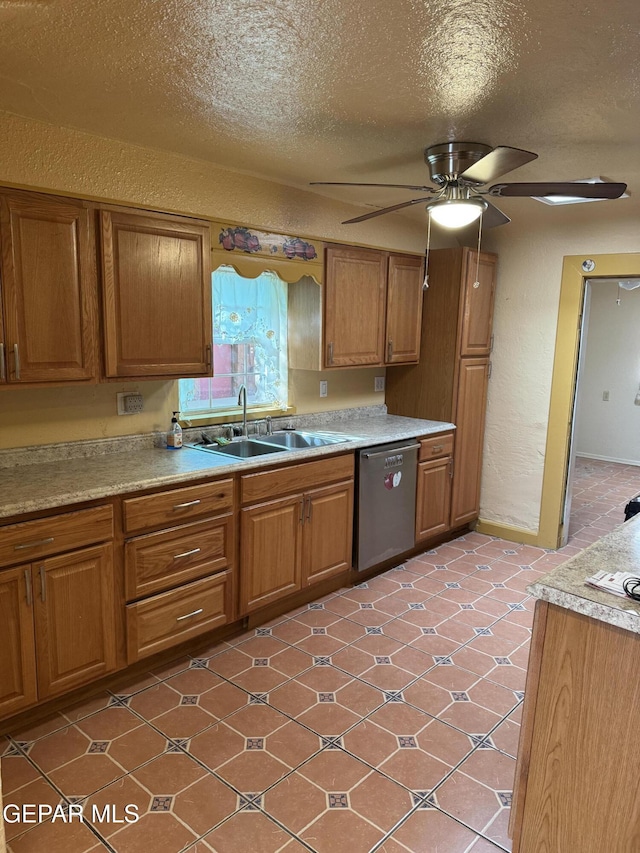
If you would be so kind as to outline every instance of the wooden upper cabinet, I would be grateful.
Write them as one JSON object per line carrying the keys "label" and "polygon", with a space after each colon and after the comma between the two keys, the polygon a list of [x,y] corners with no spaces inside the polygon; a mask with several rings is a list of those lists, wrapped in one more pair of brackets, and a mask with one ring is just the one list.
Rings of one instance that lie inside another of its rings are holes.
{"label": "wooden upper cabinet", "polygon": [[496,259],[494,255],[486,254],[469,251],[466,256],[466,267],[464,275],[462,302],[462,315],[460,353],[461,357],[490,355],[491,350],[492,324],[495,283]]}
{"label": "wooden upper cabinet", "polygon": [[377,365],[383,362],[386,273],[386,254],[378,251],[344,246],[333,246],[326,249],[325,265],[324,343],[325,363],[327,367],[338,367],[362,365]]}
{"label": "wooden upper cabinet", "polygon": [[86,381],[96,377],[97,353],[97,291],[94,229],[90,209],[81,202],[16,191],[0,194],[0,230],[2,242],[2,307],[4,316],[3,357],[0,352],[0,381],[19,383]]}
{"label": "wooden upper cabinet", "polygon": [[140,377],[165,376],[188,377],[212,375],[212,342],[210,252],[210,228],[207,222],[166,215],[102,209],[101,214],[101,235],[105,353],[105,373],[107,377]]}
{"label": "wooden upper cabinet", "polygon": [[423,296],[424,266],[422,257],[390,254],[388,258],[386,331],[385,350],[385,362],[390,364],[412,362],[417,362],[419,357]]}

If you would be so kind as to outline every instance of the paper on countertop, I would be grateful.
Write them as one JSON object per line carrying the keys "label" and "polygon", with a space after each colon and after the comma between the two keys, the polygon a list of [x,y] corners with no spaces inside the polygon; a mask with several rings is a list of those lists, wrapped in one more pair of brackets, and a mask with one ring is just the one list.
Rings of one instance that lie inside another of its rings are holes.
{"label": "paper on countertop", "polygon": [[623,571],[614,572],[600,571],[585,580],[586,584],[622,597],[628,598],[623,587],[623,583],[628,579],[632,578],[636,580],[640,579],[638,573],[622,572]]}

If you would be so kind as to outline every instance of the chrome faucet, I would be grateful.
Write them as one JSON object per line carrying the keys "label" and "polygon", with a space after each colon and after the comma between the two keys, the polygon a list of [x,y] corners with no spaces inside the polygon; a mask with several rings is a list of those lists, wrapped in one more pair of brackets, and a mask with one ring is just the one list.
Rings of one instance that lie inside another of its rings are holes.
{"label": "chrome faucet", "polygon": [[248,438],[247,425],[247,393],[245,384],[242,384],[239,390],[238,401],[238,406],[242,405],[243,416],[242,431],[242,438]]}
{"label": "chrome faucet", "polygon": [[273,435],[272,418],[271,416],[266,416],[265,418],[266,430],[266,435],[268,436]]}

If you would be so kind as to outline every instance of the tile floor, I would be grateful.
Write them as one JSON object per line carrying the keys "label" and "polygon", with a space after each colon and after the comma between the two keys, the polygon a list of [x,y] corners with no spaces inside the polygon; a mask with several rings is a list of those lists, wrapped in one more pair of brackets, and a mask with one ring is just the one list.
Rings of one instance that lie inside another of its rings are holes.
{"label": "tile floor", "polygon": [[[5,804],[42,803],[68,811],[82,805],[85,820],[50,820],[36,825],[6,824],[11,853],[85,853],[108,850],[117,853],[267,853],[303,851],[322,853],[494,853],[511,848],[507,832],[534,601],[526,594],[526,586],[622,521],[624,503],[640,490],[640,468],[580,459],[576,470],[570,543],[558,553],[471,533],[418,556],[355,588],[344,589],[191,658],[186,657],[119,688],[73,706],[26,730],[12,732],[1,744]],[[136,805],[140,819],[130,824],[123,822],[125,805]]]}

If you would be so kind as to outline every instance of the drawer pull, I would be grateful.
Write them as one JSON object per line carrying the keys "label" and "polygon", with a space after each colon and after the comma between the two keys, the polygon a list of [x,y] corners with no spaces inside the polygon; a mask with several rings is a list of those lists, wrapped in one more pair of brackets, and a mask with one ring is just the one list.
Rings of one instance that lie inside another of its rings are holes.
{"label": "drawer pull", "polygon": [[443,448],[443,446],[441,445],[437,445],[432,448],[432,454],[434,454],[442,452]]}
{"label": "drawer pull", "polygon": [[32,590],[31,573],[29,569],[24,569],[24,576],[26,592],[26,602],[28,606],[32,606]]}
{"label": "drawer pull", "polygon": [[177,555],[174,555],[173,559],[175,560],[191,556],[200,553],[201,548],[196,548],[189,551],[181,553]]}
{"label": "drawer pull", "polygon": [[54,537],[48,537],[39,540],[35,540],[30,542],[14,545],[14,550],[19,550],[31,548],[40,546],[52,543],[54,541]]}
{"label": "drawer pull", "polygon": [[313,506],[311,497],[307,497],[308,504],[307,505],[307,509],[306,520],[311,523],[312,517],[312,510]]}
{"label": "drawer pull", "polygon": [[195,500],[174,505],[173,504],[173,509],[176,510],[190,507],[198,505],[202,502],[199,498]]}
{"label": "drawer pull", "polygon": [[203,612],[203,608],[199,608],[199,609],[192,611],[192,612],[176,618],[177,623],[178,622],[196,616],[202,613]]}

